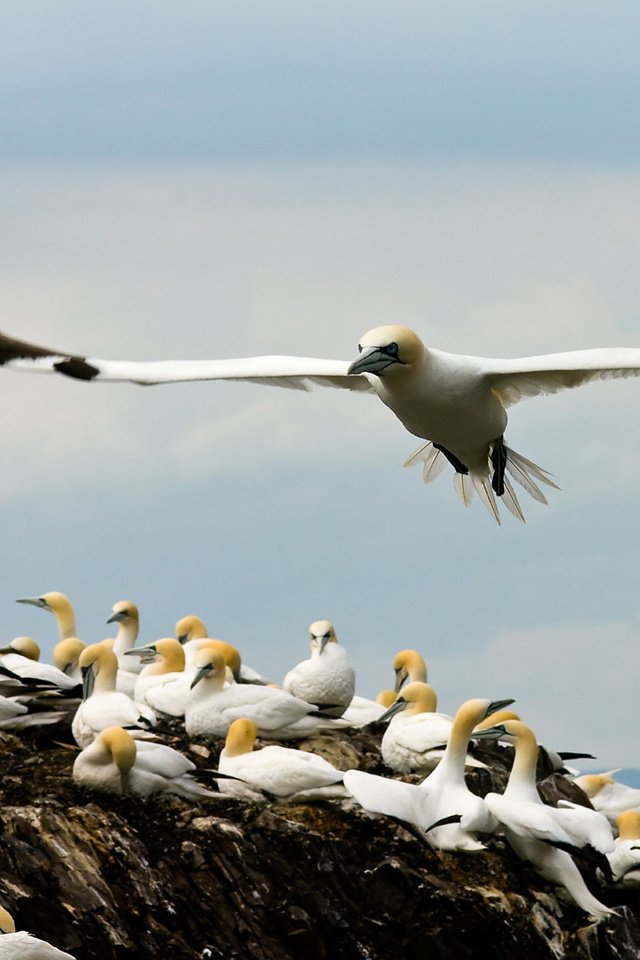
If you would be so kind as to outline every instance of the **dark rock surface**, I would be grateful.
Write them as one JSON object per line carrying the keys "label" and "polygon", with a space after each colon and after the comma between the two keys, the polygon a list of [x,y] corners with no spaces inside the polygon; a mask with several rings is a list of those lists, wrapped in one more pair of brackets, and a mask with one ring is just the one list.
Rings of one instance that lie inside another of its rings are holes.
{"label": "dark rock surface", "polygon": [[[299,804],[241,802],[220,797],[192,804],[174,798],[146,800],[97,796],[75,787],[70,772],[76,752],[66,731],[55,727],[0,738],[3,775],[0,785],[0,900],[14,915],[17,925],[73,953],[80,960],[247,958],[254,960],[390,960],[412,956],[441,960],[515,960],[640,958],[640,895],[595,887],[599,899],[619,909],[619,916],[595,925],[512,854],[499,837],[491,837],[487,852],[468,854],[437,853],[397,822],[369,815],[348,803],[333,801]],[[493,768],[473,775],[471,785],[479,794],[505,782],[510,749],[487,744],[481,755]],[[341,735],[343,756],[357,752],[363,768],[383,773],[377,752],[378,734],[361,732]],[[544,796],[581,794],[557,773],[543,780]],[[215,768],[219,744],[192,756],[200,767]],[[186,751],[188,744],[176,730],[167,732],[168,742]]]}

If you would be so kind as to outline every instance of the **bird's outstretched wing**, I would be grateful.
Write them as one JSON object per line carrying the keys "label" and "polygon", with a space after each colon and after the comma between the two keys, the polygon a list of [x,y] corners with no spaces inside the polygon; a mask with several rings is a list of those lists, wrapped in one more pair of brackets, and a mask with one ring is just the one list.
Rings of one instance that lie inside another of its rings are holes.
{"label": "bird's outstretched wing", "polygon": [[16,339],[0,333],[0,366],[29,372],[58,373],[80,380],[107,382],[130,382],[143,385],[202,380],[240,380],[308,391],[312,385],[336,387],[358,391],[374,391],[366,375],[348,375],[349,361],[285,356],[271,356],[216,360],[152,361],[115,361],[70,354]]}
{"label": "bird's outstretched wing", "polygon": [[640,376],[640,348],[598,348],[514,359],[479,359],[481,367],[488,382],[505,407],[527,398],[557,392],[564,389],[573,388],[591,381],[636,376]]}

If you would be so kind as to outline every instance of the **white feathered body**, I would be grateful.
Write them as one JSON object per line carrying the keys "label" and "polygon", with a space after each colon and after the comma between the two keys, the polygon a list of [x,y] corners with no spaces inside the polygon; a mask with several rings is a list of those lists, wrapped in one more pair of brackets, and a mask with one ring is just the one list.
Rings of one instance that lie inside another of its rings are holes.
{"label": "white feathered body", "polygon": [[234,720],[244,717],[254,720],[258,728],[258,736],[269,738],[277,737],[279,730],[304,718],[315,710],[314,706],[280,689],[246,684],[233,684],[222,690],[210,690],[202,681],[192,689],[185,711],[185,728],[189,737],[225,737],[230,725]]}
{"label": "white feathered body", "polygon": [[157,719],[152,709],[145,705],[136,703],[123,693],[116,691],[96,692],[80,703],[72,722],[72,734],[79,747],[85,747],[93,741],[99,732],[109,727],[116,726],[127,728],[133,738],[147,736],[148,724],[155,725]]}
{"label": "white feathered body", "polygon": [[242,780],[255,787],[282,798],[307,790],[323,787],[342,782],[343,774],[323,758],[313,753],[288,748],[277,745],[270,745],[257,750],[233,756],[228,755],[226,749],[221,752],[219,763],[219,770]]}
{"label": "white feathered body", "polygon": [[0,960],[74,960],[73,956],[24,931],[17,931],[13,933],[1,934],[0,939]]}
{"label": "white feathered body", "polygon": [[355,685],[355,672],[350,664],[345,650],[338,643],[330,642],[325,645],[320,653],[317,648],[313,650],[310,658],[299,663],[287,673],[283,681],[283,689],[291,694],[319,707],[327,715],[339,717],[349,705],[354,695]]}

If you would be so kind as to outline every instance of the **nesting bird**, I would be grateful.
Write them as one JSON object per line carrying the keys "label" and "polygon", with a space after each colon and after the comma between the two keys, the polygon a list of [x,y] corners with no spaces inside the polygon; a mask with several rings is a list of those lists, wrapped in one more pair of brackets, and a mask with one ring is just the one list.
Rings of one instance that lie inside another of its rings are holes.
{"label": "nesting bird", "polygon": [[283,681],[283,689],[295,696],[315,705],[325,716],[340,717],[351,703],[355,690],[355,672],[350,664],[345,650],[338,642],[333,625],[328,620],[320,620],[312,623],[309,628],[311,654],[310,658],[299,663],[286,674]]}
{"label": "nesting bird", "polygon": [[313,753],[275,745],[266,746],[258,750],[254,749],[257,733],[256,723],[248,718],[239,718],[230,725],[219,761],[219,771],[245,782],[251,786],[281,799],[300,799],[300,795],[328,796],[345,795],[344,788],[327,794],[327,788],[342,783],[343,773],[323,758]]}
{"label": "nesting bird", "polygon": [[618,835],[615,840],[613,850],[607,854],[612,873],[612,882],[624,887],[640,887],[640,812],[632,810],[627,810],[618,814],[616,821]]}
{"label": "nesting bird", "polygon": [[195,764],[178,751],[163,744],[146,741],[137,741],[124,729],[115,725],[104,730],[77,755],[73,767],[73,779],[79,786],[119,795],[130,794],[146,797],[155,794],[171,794],[192,800],[217,795],[197,782],[192,775],[196,770]]}
{"label": "nesting bird", "polygon": [[12,916],[4,907],[0,906],[0,960],[75,960],[72,955],[57,948],[49,943],[38,938],[25,931],[16,931],[15,924]]}
{"label": "nesting bird", "polygon": [[427,683],[427,663],[418,651],[411,649],[406,649],[398,652],[394,657],[393,666],[395,677],[395,682],[394,687],[396,694],[400,691],[406,682],[418,682]]}
{"label": "nesting bird", "polygon": [[241,380],[304,389],[313,384],[372,392],[396,415],[408,432],[426,441],[406,462],[407,466],[422,462],[424,481],[433,480],[447,463],[454,468],[455,488],[466,505],[476,491],[494,519],[500,522],[496,496],[521,521],[524,517],[509,475],[540,503],[547,503],[539,484],[557,487],[547,472],[506,445],[507,408],[525,398],[554,393],[596,380],[640,375],[640,350],[636,348],[603,348],[512,359],[487,358],[454,354],[427,347],[416,333],[401,325],[384,325],[364,333],[358,345],[359,354],[353,362],[300,357],[270,356],[223,360],[137,362],[105,360],[58,351],[0,334],[0,363],[12,369],[34,372],[54,372],[85,381],[131,382],[141,384],[220,379]]}
{"label": "nesting bird", "polygon": [[114,726],[126,727],[139,738],[149,736],[149,728],[156,723],[155,713],[145,705],[136,703],[124,693],[116,690],[117,659],[111,648],[102,642],[88,646],[82,651],[79,662],[83,675],[83,699],[74,716],[72,723],[72,733],[78,745],[84,747],[91,743],[102,730]]}
{"label": "nesting bird", "polygon": [[475,737],[489,739],[493,736],[512,739],[515,744],[515,759],[504,794],[490,792],[485,797],[485,803],[498,822],[510,845],[520,857],[529,861],[543,878],[564,888],[577,905],[595,919],[605,918],[616,912],[599,901],[587,887],[570,853],[580,854],[587,847],[604,856],[613,850],[613,836],[606,819],[595,811],[565,801],[557,808],[544,804],[538,792],[535,779],[538,747],[534,732],[521,721],[508,720],[492,729],[476,732]]}
{"label": "nesting bird", "polygon": [[63,640],[67,638],[76,636],[75,614],[72,603],[66,595],[56,591],[51,591],[36,597],[30,597],[20,598],[15,602],[31,605],[49,612],[55,617],[60,639]]}
{"label": "nesting bird", "polygon": [[224,658],[214,650],[205,647],[196,654],[195,663],[197,672],[192,683],[192,689],[185,711],[185,728],[189,737],[225,737],[230,725],[234,720],[246,717],[256,722],[259,737],[276,740],[301,738],[340,722],[326,718],[319,718],[314,715],[317,711],[313,705],[281,689],[247,684],[231,684],[225,688],[226,666]]}
{"label": "nesting bird", "polygon": [[344,785],[364,809],[394,817],[412,824],[423,831],[428,844],[440,849],[472,851],[485,849],[477,834],[493,831],[496,821],[483,800],[468,789],[464,777],[465,760],[469,739],[474,728],[481,720],[512,702],[475,699],[464,702],[456,713],[443,757],[433,771],[418,785],[394,780],[355,770],[348,770],[344,776]]}
{"label": "nesting bird", "polygon": [[640,813],[640,789],[630,787],[626,784],[615,781],[613,775],[618,770],[612,770],[601,774],[585,774],[574,778],[573,782],[585,793],[594,808],[604,814],[614,826],[619,813],[628,810],[633,810]]}
{"label": "nesting bird", "polygon": [[[380,722],[389,721],[381,742],[381,753],[386,766],[398,773],[428,773],[441,761],[454,722],[453,718],[445,714],[436,712],[437,697],[431,685],[415,680],[404,688],[395,701],[381,717]],[[468,754],[465,759],[465,766],[485,767],[485,765]]]}

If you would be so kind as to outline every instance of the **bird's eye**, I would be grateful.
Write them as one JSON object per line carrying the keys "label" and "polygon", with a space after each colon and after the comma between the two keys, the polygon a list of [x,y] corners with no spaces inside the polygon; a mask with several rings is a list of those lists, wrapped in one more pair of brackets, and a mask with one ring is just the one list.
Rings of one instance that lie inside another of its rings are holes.
{"label": "bird's eye", "polygon": [[363,348],[361,344],[358,344],[358,352],[361,353]]}
{"label": "bird's eye", "polygon": [[385,349],[386,353],[391,356],[398,356],[399,348],[397,342],[391,342]]}

